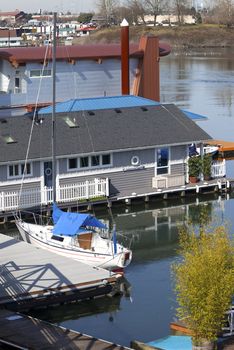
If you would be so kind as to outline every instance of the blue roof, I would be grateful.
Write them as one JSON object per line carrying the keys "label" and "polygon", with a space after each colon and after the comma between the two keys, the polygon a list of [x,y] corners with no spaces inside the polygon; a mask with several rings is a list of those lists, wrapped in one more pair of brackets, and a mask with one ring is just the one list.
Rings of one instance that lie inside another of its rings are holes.
{"label": "blue roof", "polygon": [[[124,95],[122,96],[111,96],[91,98],[79,99],[73,99],[63,102],[56,104],[56,113],[63,113],[85,111],[90,111],[107,109],[130,108],[148,106],[157,106],[162,104],[159,102],[141,97],[132,95]],[[201,115],[197,114],[184,110],[181,111],[186,114],[190,119],[195,120],[202,120],[207,119],[206,117]],[[38,114],[52,114],[52,106],[48,106],[39,110]]]}
{"label": "blue roof", "polygon": [[182,113],[183,111],[187,116],[188,117],[193,120],[198,120],[196,121],[203,120],[209,119],[207,117],[202,115],[193,113],[189,111],[185,110],[182,109]]}
{"label": "blue roof", "polygon": [[[56,112],[61,113],[71,112],[86,111],[91,111],[105,109],[125,108],[147,106],[155,106],[160,105],[160,103],[152,100],[137,96],[129,95],[124,96],[113,96],[92,98],[78,99],[73,99],[65,102],[57,103],[56,106]],[[43,108],[39,111],[39,114],[43,114],[52,113],[52,105],[47,107]]]}

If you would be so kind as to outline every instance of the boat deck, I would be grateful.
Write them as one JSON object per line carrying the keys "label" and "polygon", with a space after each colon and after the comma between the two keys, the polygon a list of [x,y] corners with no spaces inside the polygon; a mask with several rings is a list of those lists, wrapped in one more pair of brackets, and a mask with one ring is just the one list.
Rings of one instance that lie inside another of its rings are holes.
{"label": "boat deck", "polygon": [[223,158],[227,160],[233,160],[234,158],[234,142],[227,141],[221,140],[209,140],[209,145],[217,146],[219,147],[218,158]]}
{"label": "boat deck", "polygon": [[0,307],[4,306],[8,308],[18,309],[18,310],[36,306],[46,305],[68,301],[79,300],[102,295],[112,292],[113,288],[117,287],[120,276],[100,268],[95,268],[85,264],[35,247],[30,244],[20,241],[14,239],[0,233],[0,247],[1,251],[0,258]]}
{"label": "boat deck", "polygon": [[99,339],[67,329],[53,325],[49,323],[21,314],[11,312],[7,310],[0,310],[0,350],[2,345],[16,345],[12,348],[23,349],[30,349],[41,350],[48,349],[85,350],[89,350],[93,349],[98,350],[124,350],[128,348]]}

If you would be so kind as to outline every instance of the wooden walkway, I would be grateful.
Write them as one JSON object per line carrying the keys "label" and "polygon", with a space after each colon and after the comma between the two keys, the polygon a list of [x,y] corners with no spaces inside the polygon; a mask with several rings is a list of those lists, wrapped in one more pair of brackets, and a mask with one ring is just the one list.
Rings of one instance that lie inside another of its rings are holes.
{"label": "wooden walkway", "polygon": [[41,306],[69,301],[80,300],[107,294],[117,289],[120,279],[120,275],[114,274],[106,270],[99,268],[95,268],[68,258],[37,248],[30,244],[20,241],[14,239],[0,233],[0,307],[3,306],[9,309],[21,310],[37,306]]}
{"label": "wooden walkway", "polygon": [[73,350],[77,349],[82,350],[124,350],[128,348],[86,335],[67,329],[53,325],[43,321],[24,315],[11,312],[7,310],[0,310],[0,350],[1,348],[1,340],[2,344],[7,343],[18,346],[18,348],[23,349],[47,350],[51,349],[62,350]]}

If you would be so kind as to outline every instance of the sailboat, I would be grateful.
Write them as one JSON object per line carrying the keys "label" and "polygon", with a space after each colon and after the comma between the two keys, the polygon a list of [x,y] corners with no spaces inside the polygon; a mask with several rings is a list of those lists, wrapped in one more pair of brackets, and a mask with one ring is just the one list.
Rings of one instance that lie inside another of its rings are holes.
{"label": "sailboat", "polygon": [[[77,260],[95,267],[101,267],[113,271],[121,271],[129,265],[132,259],[132,251],[121,244],[117,242],[115,229],[112,236],[108,235],[108,229],[102,222],[90,214],[82,213],[65,212],[58,208],[56,201],[56,175],[55,134],[55,77],[56,73],[55,69],[56,59],[56,14],[54,14],[53,69],[53,89],[52,132],[52,160],[53,194],[53,206],[52,225],[42,224],[42,217],[33,223],[24,221],[20,212],[15,215],[15,222],[18,229],[23,240],[36,246],[61,255]],[[37,217],[33,215],[34,219]]]}

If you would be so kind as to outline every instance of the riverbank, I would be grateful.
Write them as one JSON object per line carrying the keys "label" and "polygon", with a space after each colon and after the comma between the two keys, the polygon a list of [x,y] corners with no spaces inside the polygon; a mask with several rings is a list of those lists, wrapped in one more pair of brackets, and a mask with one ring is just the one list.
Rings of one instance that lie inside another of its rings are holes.
{"label": "riverbank", "polygon": [[[172,27],[150,27],[144,26],[130,27],[130,42],[139,42],[139,38],[144,34],[157,35],[160,40],[171,45],[176,50],[199,48],[229,47],[234,47],[234,28],[230,28],[213,25],[188,25],[190,26]],[[93,33],[88,37],[78,38],[73,42],[78,44],[83,43],[89,44],[92,43],[116,43],[120,41],[120,27],[113,27],[99,30]]]}

